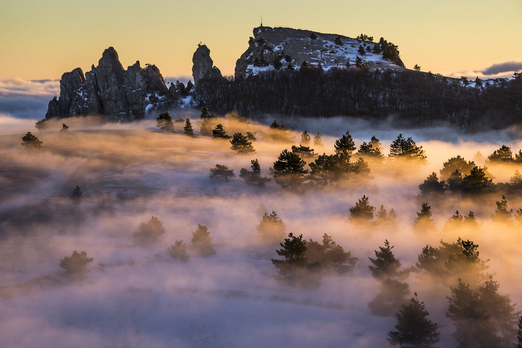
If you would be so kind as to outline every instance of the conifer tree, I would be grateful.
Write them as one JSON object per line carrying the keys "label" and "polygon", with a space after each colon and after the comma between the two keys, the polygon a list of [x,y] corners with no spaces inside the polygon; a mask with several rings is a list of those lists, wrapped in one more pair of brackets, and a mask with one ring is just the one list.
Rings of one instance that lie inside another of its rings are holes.
{"label": "conifer tree", "polygon": [[495,211],[495,214],[491,215],[491,217],[494,222],[501,223],[509,223],[513,215],[513,209],[507,210],[507,201],[505,196],[503,195],[501,201],[496,201],[496,205],[497,207]]}
{"label": "conifer tree", "polygon": [[167,249],[167,252],[171,258],[177,261],[186,262],[190,259],[190,258],[187,252],[188,248],[188,246],[181,240],[176,240],[174,245],[171,245],[171,247]]}
{"label": "conifer tree", "polygon": [[439,180],[435,172],[432,172],[427,178],[419,187],[422,196],[437,195],[443,195],[445,191],[445,185],[444,181],[439,181]]}
{"label": "conifer tree", "polygon": [[292,145],[291,150],[292,148],[292,152],[298,155],[305,160],[308,160],[316,156],[313,149],[308,146],[301,145],[298,147],[294,145]]}
{"label": "conifer tree", "polygon": [[364,196],[356,202],[356,205],[350,209],[350,215],[349,219],[354,222],[360,224],[369,224],[372,222],[374,215],[375,207],[369,204],[369,197]]}
{"label": "conifer tree", "polygon": [[413,228],[415,232],[425,233],[434,232],[436,228],[435,225],[436,224],[432,218],[431,207],[426,202],[421,204],[421,213],[416,213],[417,217],[414,219]]}
{"label": "conifer tree", "polygon": [[322,138],[319,132],[314,136],[314,147],[322,147],[324,146],[322,142]]}
{"label": "conifer tree", "polygon": [[222,124],[218,124],[212,132],[212,138],[219,139],[229,139],[230,137],[231,136],[227,135],[225,130],[224,129]]}
{"label": "conifer tree", "polygon": [[37,136],[32,135],[31,132],[27,132],[27,134],[23,137],[22,138],[23,141],[22,145],[27,149],[38,149],[42,147],[43,142],[39,140]]}
{"label": "conifer tree", "polygon": [[248,183],[251,184],[255,184],[261,187],[263,187],[267,182],[271,181],[271,179],[266,177],[261,177],[261,169],[259,163],[257,159],[253,160],[251,160],[251,172],[244,168],[241,168],[240,172],[239,177],[243,179]]}
{"label": "conifer tree", "polygon": [[239,154],[248,154],[255,153],[255,150],[252,145],[252,142],[245,137],[242,133],[235,133],[230,141],[232,145],[231,149],[235,151]]}
{"label": "conifer tree", "polygon": [[213,135],[212,126],[212,120],[216,118],[215,114],[210,114],[208,108],[205,106],[202,111],[202,112],[200,116],[201,122],[200,133],[203,135],[207,136],[211,136]]}
{"label": "conifer tree", "polygon": [[139,245],[149,245],[158,242],[160,237],[165,233],[165,229],[162,222],[156,217],[152,216],[150,220],[146,223],[141,223],[137,232],[133,232],[133,236]]}
{"label": "conifer tree", "polygon": [[382,145],[379,139],[374,136],[373,135],[369,143],[363,142],[360,146],[357,153],[358,156],[362,156],[369,160],[375,161],[377,160],[382,162],[384,158],[382,151]]}
{"label": "conifer tree", "polygon": [[490,177],[488,177],[487,171],[487,167],[481,168],[476,166],[470,170],[470,174],[464,177],[461,182],[461,193],[468,195],[476,195],[490,193],[494,191],[495,187]]}
{"label": "conifer tree", "polygon": [[69,128],[66,124],[62,124],[62,130],[61,128],[60,132],[67,132]]}
{"label": "conifer tree", "polygon": [[191,249],[195,251],[198,255],[206,257],[216,254],[210,233],[207,226],[205,226],[198,224],[196,231],[192,232]]}
{"label": "conifer tree", "polygon": [[277,161],[275,161],[273,166],[274,170],[274,179],[277,184],[286,189],[298,189],[304,181],[304,175],[308,173],[308,170],[304,169],[306,162],[304,161],[296,154],[287,150],[283,150],[279,156]]}
{"label": "conifer tree", "polygon": [[449,160],[443,163],[443,167],[440,171],[441,180],[447,180],[451,175],[453,173],[457,170],[464,175],[469,175],[470,171],[475,167],[475,162],[471,161],[467,161],[459,155],[451,158]]}
{"label": "conifer tree", "polygon": [[502,145],[499,149],[494,151],[491,155],[488,156],[488,161],[494,163],[504,163],[509,164],[514,162],[513,155],[511,148],[505,145]]}
{"label": "conifer tree", "polygon": [[307,132],[306,130],[302,133],[301,138],[300,145],[303,146],[307,147],[310,146],[311,141],[311,137],[310,136]]}
{"label": "conifer tree", "polygon": [[281,249],[277,250],[276,251],[278,255],[284,257],[284,260],[274,259],[270,259],[278,271],[278,275],[281,279],[292,282],[305,280],[303,279],[310,275],[311,266],[305,255],[307,249],[306,242],[302,237],[302,235],[294,236],[293,233],[289,233],[288,238],[284,238],[284,243],[280,243]]}
{"label": "conifer tree", "polygon": [[43,131],[50,127],[46,119],[45,118],[41,120],[40,120],[35,123],[35,128],[39,131]]}
{"label": "conifer tree", "polygon": [[381,226],[385,226],[392,229],[397,228],[396,215],[396,214],[393,208],[388,212],[384,207],[382,204],[379,210],[376,215],[376,224]]}
{"label": "conifer tree", "polygon": [[277,242],[284,238],[286,234],[286,227],[282,219],[280,219],[275,211],[269,214],[265,213],[256,229],[258,234],[265,242],[270,243]]}
{"label": "conifer tree", "polygon": [[351,155],[356,149],[355,144],[353,140],[351,134],[350,136],[349,131],[347,131],[345,135],[344,135],[336,141],[334,145],[336,155],[337,154],[342,154],[340,153]]}
{"label": "conifer tree", "polygon": [[393,160],[402,159],[410,161],[421,164],[426,164],[427,161],[425,153],[421,146],[417,146],[415,142],[411,138],[405,139],[400,133],[396,140],[393,141],[390,147],[390,151],[389,158]]}
{"label": "conifer tree", "polygon": [[352,257],[350,252],[345,252],[343,248],[331,239],[333,238],[325,233],[321,244],[310,239],[307,245],[307,249],[305,255],[312,264],[317,263],[321,269],[338,273],[339,274],[344,274],[353,270],[358,258]]}
{"label": "conifer tree", "polygon": [[235,177],[235,175],[231,169],[229,170],[227,166],[223,165],[215,164],[215,168],[211,168],[210,171],[209,178],[212,178],[211,179],[220,177],[224,179],[227,183],[229,181],[228,178]]}
{"label": "conifer tree", "polygon": [[194,135],[192,125],[189,118],[186,118],[185,123],[184,129],[184,133],[185,135],[193,137]]}
{"label": "conifer tree", "polygon": [[79,254],[75,249],[71,255],[72,256],[66,256],[59,262],[59,266],[64,270],[64,274],[68,277],[75,278],[81,278],[90,271],[87,267],[89,263],[93,262],[93,258],[88,258],[86,252],[82,250]]}
{"label": "conifer tree", "polygon": [[433,348],[435,344],[439,341],[438,325],[427,318],[429,313],[425,308],[424,302],[419,302],[415,292],[415,297],[411,299],[408,305],[403,305],[397,315],[398,324],[395,327],[397,331],[390,331],[388,340],[390,344],[395,346],[398,344],[404,348],[408,347],[429,348]]}
{"label": "conifer tree", "polygon": [[171,132],[174,130],[173,122],[171,117],[169,113],[167,112],[163,112],[165,113],[162,113],[156,118],[157,122],[157,127],[164,131]]}
{"label": "conifer tree", "polygon": [[369,257],[369,259],[374,266],[369,266],[370,271],[372,272],[372,276],[376,279],[380,280],[388,278],[398,278],[402,279],[408,276],[409,271],[397,271],[401,266],[400,260],[396,259],[392,251],[395,246],[390,246],[389,241],[385,239],[384,247],[379,247],[379,251],[375,250],[374,252],[376,257],[375,259]]}
{"label": "conifer tree", "polygon": [[251,141],[252,141],[252,142],[257,140],[257,139],[253,133],[252,132],[248,132],[247,130],[246,134],[246,138]]}
{"label": "conifer tree", "polygon": [[83,194],[79,186],[76,186],[73,190],[70,197],[75,200],[78,200],[82,198]]}

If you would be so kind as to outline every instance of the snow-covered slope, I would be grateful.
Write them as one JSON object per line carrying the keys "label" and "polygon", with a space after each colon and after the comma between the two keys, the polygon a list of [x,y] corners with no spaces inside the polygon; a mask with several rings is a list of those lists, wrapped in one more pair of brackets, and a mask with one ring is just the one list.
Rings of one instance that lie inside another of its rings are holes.
{"label": "snow-covered slope", "polygon": [[[249,47],[236,63],[235,77],[240,79],[255,75],[261,72],[280,69],[287,69],[289,64],[295,69],[299,69],[304,62],[310,65],[320,66],[326,70],[335,67],[355,66],[357,57],[361,58],[361,63],[372,69],[378,68],[395,69],[404,69],[402,62],[398,58],[395,63],[384,58],[379,43],[359,40],[335,34],[327,34],[304,30],[285,28],[274,28],[261,26],[254,29],[254,37],[249,39]],[[364,55],[360,48],[364,49]],[[278,68],[278,62],[282,64]]]}

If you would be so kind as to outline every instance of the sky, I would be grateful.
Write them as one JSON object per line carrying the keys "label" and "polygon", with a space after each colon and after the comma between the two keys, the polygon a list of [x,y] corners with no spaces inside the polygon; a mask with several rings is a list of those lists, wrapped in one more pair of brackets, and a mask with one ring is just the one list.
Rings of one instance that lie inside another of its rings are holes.
{"label": "sky", "polygon": [[209,46],[215,64],[226,75],[233,75],[236,60],[246,50],[253,28],[259,26],[262,17],[264,26],[299,28],[354,37],[364,32],[377,40],[382,37],[399,46],[402,60],[409,69],[418,64],[424,70],[451,76],[479,76],[506,66],[513,71],[522,69],[522,51],[517,43],[522,27],[522,0],[499,0],[494,3],[483,0],[437,1],[415,0],[371,0],[365,1],[329,0],[318,2],[289,0],[285,1],[267,0],[260,2],[237,0],[212,1],[208,0],[183,1],[167,0],[1,0],[0,5],[0,80],[18,78],[30,80],[39,79],[59,79],[63,73],[79,67],[86,71],[99,60],[104,49],[112,45],[119,54],[124,68],[138,60],[143,64],[156,64],[164,77],[184,77],[191,75],[193,53],[200,42]]}

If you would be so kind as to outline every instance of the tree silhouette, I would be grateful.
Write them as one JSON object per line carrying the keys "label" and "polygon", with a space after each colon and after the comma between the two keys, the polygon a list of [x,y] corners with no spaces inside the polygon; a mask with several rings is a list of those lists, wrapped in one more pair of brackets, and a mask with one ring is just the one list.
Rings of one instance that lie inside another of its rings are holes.
{"label": "tree silhouette", "polygon": [[390,331],[388,340],[390,344],[395,345],[399,344],[403,348],[411,347],[426,348],[432,348],[439,340],[438,325],[427,318],[429,313],[425,308],[424,302],[419,302],[415,296],[406,307],[404,304],[397,314],[398,323],[395,327],[397,331]]}
{"label": "tree silhouette", "polygon": [[422,146],[418,147],[411,137],[405,139],[400,133],[396,140],[393,141],[390,147],[389,159],[402,159],[422,164],[426,164],[426,156]]}
{"label": "tree silhouette", "polygon": [[215,168],[211,168],[210,171],[209,178],[212,178],[211,179],[220,177],[224,179],[225,179],[226,182],[230,181],[227,179],[230,177],[235,177],[235,175],[231,169],[229,170],[227,166],[218,164],[217,165],[216,163]]}
{"label": "tree silhouette", "polygon": [[188,248],[186,244],[181,240],[176,240],[174,245],[171,245],[171,247],[167,249],[167,252],[171,258],[177,261],[186,262],[190,259],[190,258],[187,252]]}
{"label": "tree silhouette", "polygon": [[401,266],[400,260],[396,259],[392,251],[395,246],[390,246],[389,241],[385,239],[384,247],[379,247],[379,251],[375,250],[375,259],[369,257],[369,259],[374,266],[369,266],[370,271],[372,272],[372,276],[376,279],[380,280],[390,278],[398,278],[403,279],[408,276],[409,270],[399,272],[398,270]]}
{"label": "tree silhouette", "polygon": [[285,149],[280,154],[277,161],[275,161],[273,166],[274,170],[274,175],[273,175],[275,182],[285,189],[296,189],[301,186],[304,181],[304,175],[308,173],[308,170],[304,169],[306,162],[301,159],[298,155]]}
{"label": "tree silhouette", "polygon": [[185,135],[193,137],[194,135],[193,128],[189,118],[186,118],[185,123],[184,129],[184,133]]}
{"label": "tree silhouette", "polygon": [[229,139],[230,137],[231,136],[227,135],[225,130],[224,129],[222,124],[218,124],[212,132],[212,138],[221,139]]}
{"label": "tree silhouette", "polygon": [[73,190],[70,196],[72,199],[77,200],[81,199],[83,195],[83,193],[78,185]]}
{"label": "tree silhouette", "polygon": [[273,212],[270,214],[265,213],[256,229],[258,234],[264,241],[268,243],[272,243],[277,242],[284,238],[286,234],[286,227],[282,219],[280,219],[275,211],[271,211]]}
{"label": "tree silhouette", "polygon": [[322,138],[319,132],[314,136],[314,147],[320,147],[324,146],[322,142]]}
{"label": "tree silhouette", "polygon": [[369,224],[372,222],[376,208],[369,204],[369,197],[364,196],[356,202],[356,205],[350,209],[350,214],[349,219],[355,223],[360,224]]}
{"label": "tree silhouette", "polygon": [[494,222],[501,223],[507,223],[511,222],[511,219],[513,215],[513,209],[507,210],[507,201],[505,196],[503,195],[501,201],[496,201],[496,205],[497,207],[495,211],[495,214],[491,215],[491,217]]}
{"label": "tree silhouette", "polygon": [[174,130],[174,127],[172,119],[169,113],[167,112],[163,112],[165,113],[161,113],[156,119],[157,121],[157,127],[164,131],[171,132]]}
{"label": "tree silhouette", "polygon": [[335,272],[339,274],[344,274],[353,270],[358,258],[352,257],[350,252],[345,252],[343,248],[334,242],[331,237],[325,233],[323,236],[322,244],[311,239],[310,240],[307,245],[307,249],[305,255],[308,260],[312,263],[318,263],[321,268],[326,271]]}
{"label": "tree silhouette", "polygon": [[159,241],[159,237],[165,234],[165,229],[162,222],[156,217],[152,216],[150,220],[146,223],[141,223],[137,232],[134,232],[133,235],[138,244],[143,245],[148,245],[153,244]]}
{"label": "tree silhouette", "polygon": [[309,134],[308,134],[306,130],[302,133],[301,138],[300,145],[303,146],[307,147],[309,146],[311,142],[311,138]]}
{"label": "tree silhouette", "polygon": [[93,258],[88,258],[86,252],[82,250],[79,254],[75,249],[71,256],[66,256],[59,262],[59,266],[64,270],[64,274],[69,277],[74,278],[80,278],[90,271],[87,267],[89,263],[93,262]]}
{"label": "tree silhouette", "polygon": [[414,219],[413,226],[414,231],[421,233],[428,233],[436,231],[435,223],[436,224],[432,218],[431,207],[426,202],[421,204],[421,213],[416,213],[417,217]]}
{"label": "tree silhouette", "polygon": [[352,137],[349,133],[349,131],[347,131],[345,135],[344,135],[336,141],[334,145],[336,155],[341,153],[345,154],[350,155],[356,150],[355,144]]}
{"label": "tree silhouette", "polygon": [[288,238],[284,238],[284,243],[280,243],[281,249],[277,250],[276,251],[278,255],[284,257],[284,260],[274,259],[270,259],[278,271],[278,277],[283,280],[293,282],[301,282],[307,279],[312,283],[316,283],[318,279],[318,275],[316,273],[316,277],[311,277],[317,265],[310,264],[305,255],[307,249],[306,242],[302,237],[302,235],[294,236],[293,233],[289,233]]}
{"label": "tree silhouette", "polygon": [[263,187],[267,182],[271,181],[271,179],[266,177],[261,177],[261,169],[259,163],[257,159],[253,160],[251,160],[251,172],[244,168],[241,168],[239,176],[241,178],[246,182],[250,184],[255,184],[261,187]]}
{"label": "tree silhouette", "polygon": [[62,130],[61,128],[60,132],[67,132],[69,128],[66,124],[62,124]]}
{"label": "tree silhouette", "polygon": [[191,249],[195,251],[198,255],[206,257],[216,254],[212,240],[213,238],[211,237],[207,227],[202,225],[198,224],[198,227],[196,231],[192,232]]}
{"label": "tree silhouette", "polygon": [[255,150],[252,145],[252,142],[245,136],[241,133],[235,133],[230,141],[232,145],[231,149],[235,151],[239,154],[248,154],[255,153]]}
{"label": "tree silhouette", "polygon": [[435,172],[432,172],[423,183],[419,185],[419,187],[422,196],[437,195],[443,195],[445,191],[445,185],[444,181],[439,181],[439,180]]}
{"label": "tree silhouette", "polygon": [[42,147],[43,142],[38,139],[38,137],[34,136],[31,132],[27,132],[27,134],[23,137],[22,138],[23,141],[22,145],[27,149],[38,149]]}

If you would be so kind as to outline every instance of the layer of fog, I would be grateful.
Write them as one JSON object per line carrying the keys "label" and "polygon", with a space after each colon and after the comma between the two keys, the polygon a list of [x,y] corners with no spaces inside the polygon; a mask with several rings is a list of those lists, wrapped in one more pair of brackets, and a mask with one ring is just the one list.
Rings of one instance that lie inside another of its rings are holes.
{"label": "layer of fog", "polygon": [[[0,336],[6,346],[29,347],[103,346],[112,347],[256,347],[277,346],[368,347],[387,346],[386,336],[396,323],[395,318],[372,316],[367,305],[379,291],[379,283],[370,276],[368,258],[388,238],[404,268],[414,265],[421,248],[427,244],[437,246],[440,240],[453,243],[459,236],[479,244],[482,259],[490,259],[490,271],[501,284],[500,293],[511,294],[514,303],[522,303],[522,295],[518,289],[522,280],[518,250],[522,237],[518,232],[492,223],[490,217],[495,209],[495,197],[482,201],[448,199],[443,202],[430,202],[439,231],[431,235],[417,235],[410,226],[420,207],[418,185],[433,171],[438,172],[448,158],[460,155],[470,161],[478,150],[486,157],[503,143],[518,151],[522,146],[509,132],[467,137],[441,129],[407,130],[368,129],[364,123],[340,119],[308,120],[298,125],[293,119],[284,121],[298,130],[291,133],[297,141],[305,128],[311,135],[321,131],[325,147],[315,151],[332,153],[334,141],[349,129],[357,146],[374,134],[381,139],[385,152],[399,133],[410,136],[427,151],[428,165],[418,168],[405,167],[394,174],[377,170],[372,171],[374,178],[367,186],[313,191],[298,194],[285,192],[273,180],[264,188],[248,186],[238,177],[226,182],[208,177],[210,168],[217,164],[227,165],[238,176],[240,168],[249,168],[251,159],[258,158],[264,176],[271,176],[268,170],[283,149],[289,149],[291,145],[260,139],[267,126],[254,124],[246,125],[223,121],[228,133],[248,129],[258,133],[255,156],[239,155],[230,150],[230,144],[203,137],[190,138],[182,134],[178,123],[175,135],[158,131],[153,120],[124,125],[106,124],[88,119],[68,119],[69,132],[59,132],[61,121],[46,132],[36,132],[33,121],[17,121],[4,117],[1,124],[12,127],[0,137],[0,296]],[[260,205],[277,212],[287,226],[287,232],[302,233],[305,239],[320,240],[325,232],[359,260],[354,271],[344,277],[325,277],[318,288],[295,288],[275,279],[276,271],[269,258],[277,258],[274,246],[262,245],[255,231],[263,212]],[[396,210],[399,226],[396,231],[384,229],[360,230],[347,219],[349,210],[362,195],[368,195],[373,206]],[[445,317],[447,288],[434,295],[430,288],[412,275],[407,279],[412,295],[415,290],[431,314],[429,318],[441,325],[441,347],[454,346],[452,323]],[[187,264],[176,263],[168,257],[165,250],[179,238],[188,244],[198,224],[207,225],[216,245],[217,254],[207,259],[193,255]],[[94,259],[87,280],[69,283],[62,275],[58,262],[74,250],[85,250]],[[142,247],[135,245],[131,234],[152,216],[157,216],[168,231],[157,245]],[[472,209],[482,225],[478,232],[440,232],[444,223],[457,209],[464,214]],[[26,151],[21,144],[21,136],[30,130],[44,142],[40,152]],[[515,171],[491,168],[491,172],[501,181],[509,180]],[[73,203],[69,197],[76,184],[85,192],[81,203]],[[510,208],[522,208],[522,201],[510,199]],[[180,113],[172,117],[197,117],[195,113]],[[435,140],[444,133],[446,141]]]}

